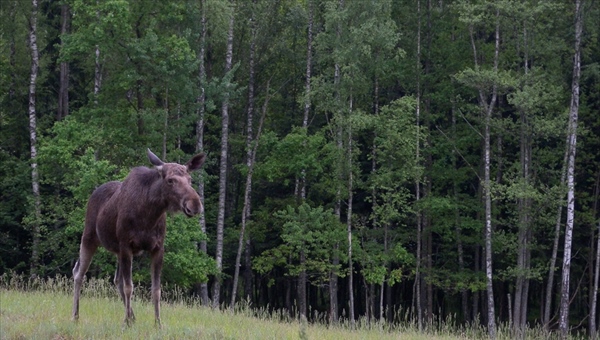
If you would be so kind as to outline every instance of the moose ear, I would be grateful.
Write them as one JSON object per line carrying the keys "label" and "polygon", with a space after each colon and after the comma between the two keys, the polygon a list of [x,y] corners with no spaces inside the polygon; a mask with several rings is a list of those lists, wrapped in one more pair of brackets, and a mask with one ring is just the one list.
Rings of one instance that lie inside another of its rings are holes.
{"label": "moose ear", "polygon": [[199,169],[204,163],[206,157],[207,156],[203,153],[196,155],[186,163],[186,165],[188,172],[190,172]]}
{"label": "moose ear", "polygon": [[164,164],[162,160],[160,160],[148,147],[147,151],[147,155],[150,162],[152,164],[158,169],[160,170]]}

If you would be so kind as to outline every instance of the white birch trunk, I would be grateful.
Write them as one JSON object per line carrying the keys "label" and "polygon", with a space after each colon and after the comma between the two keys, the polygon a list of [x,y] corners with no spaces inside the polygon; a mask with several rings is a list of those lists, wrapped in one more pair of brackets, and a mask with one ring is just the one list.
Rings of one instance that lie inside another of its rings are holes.
{"label": "white birch trunk", "polygon": [[39,265],[40,252],[39,245],[40,241],[41,205],[39,186],[39,177],[37,163],[37,128],[36,105],[36,85],[39,67],[39,53],[37,43],[37,23],[38,1],[32,0],[32,8],[30,20],[30,28],[29,39],[31,55],[31,67],[29,87],[29,103],[28,108],[29,122],[30,144],[31,175],[32,185],[32,192],[34,200],[34,220],[31,226],[32,239],[31,270],[31,275],[35,275]]}
{"label": "white birch trunk", "polygon": [[565,241],[563,257],[561,295],[559,325],[560,333],[563,338],[567,337],[569,329],[568,319],[569,311],[570,296],[569,292],[572,243],[575,209],[575,165],[577,134],[579,99],[579,83],[581,71],[581,39],[583,27],[582,17],[581,0],[576,0],[575,7],[575,50],[573,64],[572,94],[571,98],[569,118],[570,128],[568,132],[569,140],[569,154],[567,166],[567,212],[565,232]]}
{"label": "white birch trunk", "polygon": [[[213,286],[212,303],[213,308],[218,308],[220,301],[220,291],[222,280],[221,274],[222,270],[223,250],[223,242],[225,218],[225,207],[226,199],[227,177],[228,151],[229,114],[228,110],[229,106],[229,90],[230,84],[224,95],[221,112],[222,121],[221,138],[221,150],[219,180],[219,190],[218,213],[215,257],[217,272]],[[232,67],[233,44],[234,22],[234,10],[232,6],[227,39],[227,46],[226,57],[225,74],[231,71]]]}
{"label": "white birch trunk", "polygon": [[[207,33],[206,12],[206,0],[202,0],[201,4],[202,8],[201,21],[201,26],[200,49],[198,57],[199,63],[199,88],[200,92],[197,100],[198,104],[197,113],[198,120],[196,126],[196,135],[197,139],[196,148],[197,153],[204,150],[203,139],[205,120],[205,107],[206,95],[205,91],[206,81],[205,54],[206,56],[206,37]],[[207,306],[210,304],[208,290],[208,285],[205,281],[200,284],[200,296],[202,305]],[[200,170],[200,177],[198,183],[198,193],[202,202],[205,200],[204,189],[204,183],[203,172]],[[206,235],[206,226],[205,213],[203,212],[199,218],[199,223],[202,233]],[[206,240],[201,240],[199,245],[200,251],[206,254],[207,252],[207,244]]]}
{"label": "white birch trunk", "polygon": [[[488,336],[492,339],[496,338],[495,309],[493,287],[492,246],[492,218],[491,213],[492,209],[491,204],[491,192],[490,167],[491,163],[490,136],[490,126],[492,113],[497,100],[497,85],[493,83],[490,103],[487,102],[486,94],[483,89],[479,89],[479,102],[484,114],[484,177],[483,189],[485,212],[484,234],[486,279],[487,315]],[[498,72],[500,35],[499,28],[499,8],[496,8],[495,48],[494,55],[494,71]],[[473,28],[471,25],[470,30],[470,36],[474,57],[475,69],[479,70],[477,51],[474,36]]]}
{"label": "white birch trunk", "polygon": [[[248,97],[246,147],[246,165],[248,170],[246,178],[246,182],[244,194],[244,202],[242,216],[241,227],[235,263],[231,299],[231,308],[235,306],[239,276],[239,270],[241,263],[241,259],[244,243],[246,225],[251,213],[251,202],[252,180],[253,168],[260,131],[257,133],[254,150],[252,146],[253,140],[253,113],[254,109],[255,63],[256,26],[254,16],[251,19],[251,39],[249,51],[249,74]],[[268,85],[267,87],[267,99],[265,99],[264,111],[266,111],[266,106],[268,102]],[[261,116],[261,123],[263,118]]]}

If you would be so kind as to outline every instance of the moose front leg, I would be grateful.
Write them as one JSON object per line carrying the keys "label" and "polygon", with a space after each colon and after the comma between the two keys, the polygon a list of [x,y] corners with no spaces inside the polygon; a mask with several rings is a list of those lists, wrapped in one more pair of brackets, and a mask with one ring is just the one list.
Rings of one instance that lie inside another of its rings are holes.
{"label": "moose front leg", "polygon": [[162,247],[158,250],[157,250],[151,254],[151,258],[152,262],[151,267],[152,285],[151,289],[152,301],[154,306],[155,316],[155,322],[157,327],[161,329],[160,310],[161,288],[161,273],[163,264],[164,250]]}
{"label": "moose front leg", "polygon": [[[119,253],[119,257],[118,272],[117,276],[120,277],[122,287],[123,297],[124,297],[125,315],[124,324],[129,327],[135,321],[135,317],[131,305],[131,298],[133,293],[132,270],[132,259],[133,255],[130,249],[124,249],[122,248]],[[121,287],[118,288],[121,290]]]}

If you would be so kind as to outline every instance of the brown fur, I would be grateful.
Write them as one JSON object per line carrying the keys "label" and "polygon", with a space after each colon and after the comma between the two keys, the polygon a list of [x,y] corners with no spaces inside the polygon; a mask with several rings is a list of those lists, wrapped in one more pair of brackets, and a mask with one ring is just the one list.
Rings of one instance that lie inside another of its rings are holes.
{"label": "brown fur", "polygon": [[103,184],[93,192],[88,202],[85,220],[85,227],[81,240],[79,258],[73,269],[74,285],[73,319],[77,320],[79,316],[79,299],[83,279],[89,267],[92,258],[98,247],[102,246],[118,256],[117,269],[114,280],[125,307],[125,325],[131,324],[135,319],[131,304],[133,285],[131,278],[132,268],[132,257],[145,251],[149,252],[151,259],[152,293],[156,324],[160,327],[160,278],[163,261],[167,211],[175,212],[180,211],[190,217],[201,212],[203,208],[198,195],[191,185],[190,172],[201,167],[205,159],[205,154],[196,155],[184,165],[173,163],[164,163],[148,149],[148,157],[155,169],[140,167],[134,168],[123,182],[114,181]]}

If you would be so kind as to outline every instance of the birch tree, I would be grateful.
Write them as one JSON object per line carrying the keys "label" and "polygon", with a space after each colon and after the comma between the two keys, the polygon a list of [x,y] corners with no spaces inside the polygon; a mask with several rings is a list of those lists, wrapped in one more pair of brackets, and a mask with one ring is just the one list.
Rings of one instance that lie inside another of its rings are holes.
{"label": "birch tree", "polygon": [[[247,170],[243,204],[241,225],[238,246],[234,268],[233,284],[231,296],[231,308],[235,307],[235,303],[238,286],[239,270],[241,263],[241,259],[245,238],[246,226],[251,214],[251,204],[252,178],[258,141],[261,125],[255,141],[253,137],[254,133],[253,128],[255,97],[255,55],[256,45],[257,27],[255,15],[256,5],[256,0],[252,2],[250,22],[250,29],[251,33],[249,51],[249,70],[248,93],[248,101],[246,125],[246,164]],[[265,101],[264,112],[266,113],[268,98]]]}
{"label": "birch tree", "polygon": [[575,165],[579,103],[579,95],[580,91],[579,84],[581,73],[581,43],[583,27],[583,13],[580,0],[576,0],[575,5],[575,41],[573,63],[573,75],[571,87],[571,98],[569,114],[568,135],[568,141],[567,146],[569,153],[567,164],[567,211],[565,231],[565,241],[563,257],[560,306],[559,327],[561,336],[566,339],[569,329],[568,318],[569,312],[570,296],[569,292],[571,259],[574,222],[575,208]]}
{"label": "birch tree", "polygon": [[32,275],[35,275],[39,265],[40,255],[39,243],[40,244],[41,203],[39,185],[39,178],[37,158],[37,128],[36,105],[36,90],[39,65],[39,54],[37,42],[38,0],[32,0],[32,4],[29,23],[29,44],[31,55],[31,64],[29,86],[29,103],[28,107],[29,123],[31,174],[33,201],[33,217],[31,222],[32,248],[30,267]]}
{"label": "birch tree", "polygon": [[[199,69],[198,79],[199,85],[199,94],[197,100],[197,113],[196,136],[196,151],[200,152],[204,150],[204,135],[206,104],[206,91],[207,81],[205,60],[206,56],[207,30],[206,5],[206,0],[201,0],[201,20],[200,47],[198,55]],[[200,282],[200,296],[202,305],[207,306],[209,305],[208,285],[207,282]],[[201,171],[198,183],[198,193],[202,202],[205,202],[204,177]],[[202,233],[206,235],[206,220],[204,211],[199,218],[199,223]],[[207,243],[204,238],[199,244],[200,251],[207,254]]]}
{"label": "birch tree", "polygon": [[480,58],[475,40],[475,24],[479,24],[482,17],[476,14],[487,9],[487,5],[480,6],[463,4],[462,11],[462,20],[468,23],[475,68],[464,71],[457,75],[458,80],[476,89],[478,93],[478,100],[483,120],[483,132],[482,136],[484,140],[483,155],[484,176],[483,180],[484,222],[485,267],[487,300],[487,324],[489,337],[493,339],[496,335],[495,309],[493,285],[492,232],[491,176],[491,149],[490,144],[491,136],[490,127],[493,113],[497,98],[500,79],[498,75],[500,40],[500,25],[499,20],[500,14],[499,7],[495,6],[494,22],[495,22],[493,65],[491,71],[486,71],[480,67]]}
{"label": "birch tree", "polygon": [[[212,304],[213,308],[218,308],[220,299],[220,290],[222,281],[223,241],[225,221],[225,212],[227,185],[228,155],[229,139],[229,104],[231,85],[229,81],[226,86],[221,109],[221,140],[219,174],[219,190],[216,245],[216,249],[215,256],[217,272],[213,286],[212,299]],[[227,38],[225,68],[225,74],[228,75],[232,69],[234,28],[234,17],[235,11],[232,2]]]}

